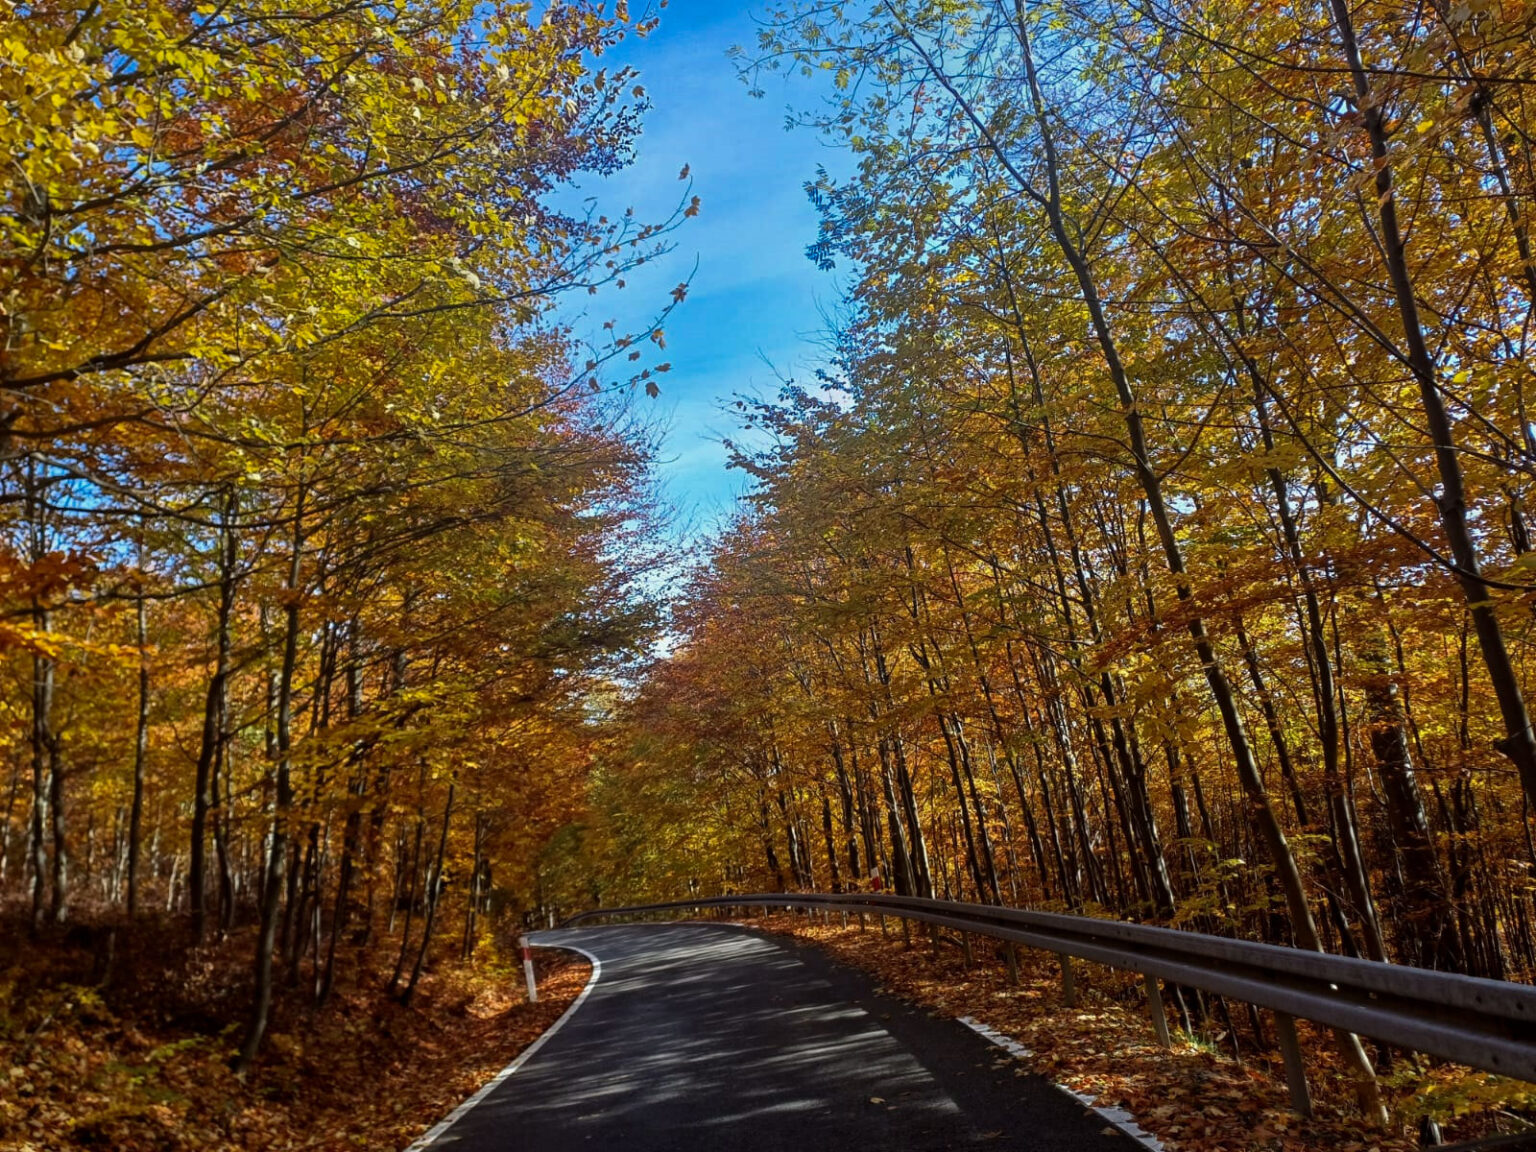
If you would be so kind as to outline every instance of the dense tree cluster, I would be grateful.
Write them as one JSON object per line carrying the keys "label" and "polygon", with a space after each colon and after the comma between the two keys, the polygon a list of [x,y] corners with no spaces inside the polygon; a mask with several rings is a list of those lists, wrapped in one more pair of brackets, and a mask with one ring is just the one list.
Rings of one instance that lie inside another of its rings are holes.
{"label": "dense tree cluster", "polygon": [[535,851],[578,805],[601,694],[646,644],[653,617],[642,588],[651,518],[649,438],[622,400],[654,372],[618,333],[607,348],[581,348],[552,312],[562,293],[597,289],[665,247],[669,224],[562,211],[557,191],[580,172],[608,173],[627,163],[645,98],[629,70],[598,71],[594,59],[650,24],[581,0],[486,5],[462,0],[326,4],[41,1],[0,5],[0,382],[0,630],[5,656],[0,885],[43,932],[73,917],[185,912],[200,939],[256,923],[255,1003],[238,1061],[248,1063],[260,1044],[275,985],[305,983],[322,1003],[352,946],[398,933],[395,983],[408,1001],[452,901],[459,947],[473,949],[491,896],[536,902]]}
{"label": "dense tree cluster", "polygon": [[[1520,0],[1261,3],[1254,0],[882,0],[781,5],[746,64],[826,78],[831,98],[802,117],[854,153],[854,175],[811,185],[824,225],[810,255],[850,279],[836,362],[817,388],[789,387],[774,403],[745,403],[756,496],[691,586],[677,649],[635,704],[636,744],[606,771],[616,786],[583,850],[619,888],[637,893],[861,886],[876,866],[896,892],[1114,914],[1488,976],[1528,973],[1536,962],[1531,815],[1536,763],[1528,700],[1536,593],[1528,516],[1536,433],[1529,412],[1536,301],[1530,216],[1536,209],[1536,11]],[[1348,1037],[1343,1055],[1369,1077]]]}

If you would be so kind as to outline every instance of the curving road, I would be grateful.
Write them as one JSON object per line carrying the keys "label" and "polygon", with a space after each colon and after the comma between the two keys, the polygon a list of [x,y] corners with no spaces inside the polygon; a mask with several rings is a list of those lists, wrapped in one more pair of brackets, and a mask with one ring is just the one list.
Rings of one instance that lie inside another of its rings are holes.
{"label": "curving road", "polygon": [[970,1029],[875,993],[865,975],[831,963],[816,950],[727,925],[673,924],[600,927],[537,933],[535,944],[581,948],[601,961],[600,975],[586,998],[539,1050],[431,1141],[431,1152],[592,1152],[609,1148],[629,1152],[851,1152],[856,1148],[929,1150],[978,1148],[1062,1152],[1139,1152],[1139,1144],[1038,1076],[1020,1076],[1011,1058]]}

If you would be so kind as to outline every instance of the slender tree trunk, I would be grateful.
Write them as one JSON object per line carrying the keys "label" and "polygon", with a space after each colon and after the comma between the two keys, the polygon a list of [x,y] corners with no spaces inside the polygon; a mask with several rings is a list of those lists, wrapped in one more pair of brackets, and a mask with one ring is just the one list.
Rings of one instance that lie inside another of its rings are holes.
{"label": "slender tree trunk", "polygon": [[[33,794],[29,837],[32,873],[32,922],[35,929],[44,925],[46,913],[45,901],[49,867],[47,836],[49,804],[52,788],[51,774],[53,738],[51,718],[54,689],[54,662],[46,656],[36,654],[33,658],[31,757]],[[40,609],[34,612],[34,622],[39,632],[47,632],[49,624],[49,612]]]}
{"label": "slender tree trunk", "polygon": [[892,847],[893,867],[892,883],[897,893],[903,895],[915,895],[919,894],[906,833],[894,787],[887,738],[882,734],[879,739],[878,752],[881,768],[880,773],[887,813],[889,835]]}
{"label": "slender tree trunk", "polygon": [[201,740],[195,775],[188,878],[189,894],[195,937],[200,942],[205,938],[207,921],[207,887],[206,865],[207,829],[210,811],[215,802],[216,766],[222,750],[230,651],[230,628],[236,591],[234,574],[235,556],[234,518],[237,511],[236,497],[232,490],[225,495],[220,524],[218,601],[215,628],[215,666],[206,692]]}
{"label": "slender tree trunk", "polygon": [[825,851],[829,866],[830,890],[835,893],[843,890],[834,831],[833,815],[829,796],[823,784],[820,788],[820,794]]}
{"label": "slender tree trunk", "polygon": [[228,711],[227,696],[219,715],[220,729],[224,734],[220,742],[220,751],[215,761],[213,777],[213,809],[210,813],[218,874],[218,920],[220,932],[227,933],[235,924],[235,885],[230,843],[233,797],[231,754],[234,748],[228,738]]}
{"label": "slender tree trunk", "polygon": [[1406,731],[1401,699],[1387,662],[1381,636],[1366,624],[1364,641],[1357,646],[1365,672],[1364,685],[1370,728],[1369,736],[1400,865],[1404,916],[1397,921],[1404,962],[1422,966],[1460,971],[1463,967],[1454,931],[1454,920],[1423,806]]}
{"label": "slender tree trunk", "polygon": [[[31,659],[30,730],[31,804],[27,827],[27,866],[31,876],[31,929],[36,934],[45,924],[48,869],[47,814],[49,792],[48,767],[48,746],[51,741],[50,725],[54,679],[53,664],[42,651],[35,651]],[[42,491],[35,457],[28,456],[23,469],[24,517],[28,534],[28,559],[35,565],[41,562],[46,552],[46,531],[41,503]],[[49,632],[50,619],[46,608],[34,597],[31,614],[33,627],[40,635]]]}
{"label": "slender tree trunk", "polygon": [[59,753],[59,738],[54,732],[48,742],[49,780],[49,814],[52,845],[51,874],[52,884],[49,907],[49,919],[55,924],[63,924],[68,916],[70,891],[69,882],[70,851],[67,839],[65,776]]}
{"label": "slender tree trunk", "polygon": [[765,793],[760,789],[758,800],[759,829],[767,868],[774,878],[775,891],[782,892],[787,891],[786,879],[775,846]]}
{"label": "slender tree trunk", "polygon": [[[416,890],[417,878],[420,874],[422,851],[426,820],[424,809],[418,807],[414,843],[411,853],[405,898],[405,916],[400,947],[388,988],[390,994],[394,995],[398,990],[408,952],[417,895]],[[422,788],[425,789],[425,765],[421,767]]]}
{"label": "slender tree trunk", "polygon": [[[474,823],[473,858],[465,921],[465,929],[460,958],[467,962],[472,958],[477,937],[477,927],[482,895],[482,880],[483,844],[485,832],[485,817],[477,810]],[[601,898],[595,898],[593,906],[601,906]]]}
{"label": "slender tree trunk", "polygon": [[409,1006],[422,975],[432,936],[439,902],[444,885],[443,873],[456,784],[450,781],[444,812],[439,843],[431,875],[422,937],[409,980],[401,998],[403,1004]]}
{"label": "slender tree trunk", "polygon": [[[348,789],[348,806],[343,826],[341,855],[338,866],[337,888],[332,912],[330,933],[323,965],[323,975],[317,987],[316,1000],[320,1006],[327,1001],[334,987],[336,956],[339,941],[351,918],[354,880],[357,859],[363,848],[363,806],[368,787],[367,757],[371,745],[360,741],[351,752]],[[358,658],[358,625],[354,618],[349,629],[350,650],[346,673],[348,719],[355,722],[363,712],[362,681]],[[476,841],[476,867],[479,862],[480,832],[477,816]]]}
{"label": "slender tree trunk", "polygon": [[22,774],[22,759],[17,755],[11,759],[11,771],[3,825],[0,825],[0,886],[4,885],[9,876],[10,860],[13,849],[12,825],[21,790]]}
{"label": "slender tree trunk", "polygon": [[[150,688],[150,673],[148,655],[146,600],[142,588],[136,600],[136,638],[139,662],[138,675],[138,695],[132,789],[127,848],[127,913],[131,917],[137,913],[140,888],[140,864],[145,777],[148,752]],[[141,571],[143,566],[143,550],[141,541],[140,556]]]}
{"label": "slender tree trunk", "polygon": [[[855,886],[863,873],[860,866],[860,855],[854,815],[857,805],[853,786],[844,757],[836,723],[829,721],[828,726],[830,740],[829,747],[837,778],[841,807],[842,824],[847,854],[850,887]],[[863,827],[865,823],[861,818],[859,825]]]}
{"label": "slender tree trunk", "polygon": [[[912,887],[909,893],[921,897],[932,897],[933,888],[927,843],[918,813],[914,786],[909,770],[904,742],[899,731],[892,727],[882,737],[895,771],[895,780],[905,825],[907,859]],[[890,672],[878,630],[872,627],[869,631],[870,644],[876,679],[883,695],[887,719],[893,723],[896,712],[896,703],[892,693]]]}
{"label": "slender tree trunk", "polygon": [[306,491],[302,482],[296,495],[289,565],[285,589],[284,622],[281,664],[276,683],[273,733],[274,743],[274,801],[267,863],[261,900],[260,921],[255,960],[255,986],[251,1016],[233,1068],[242,1077],[256,1056],[267,1029],[274,990],[273,963],[288,850],[289,827],[294,803],[292,783],[292,709],[300,624],[300,596],[305,538],[304,520]]}

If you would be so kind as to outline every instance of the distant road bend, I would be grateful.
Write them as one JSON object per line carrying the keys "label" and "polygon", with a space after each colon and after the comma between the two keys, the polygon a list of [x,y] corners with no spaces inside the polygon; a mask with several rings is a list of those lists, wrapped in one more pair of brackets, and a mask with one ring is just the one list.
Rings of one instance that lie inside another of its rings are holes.
{"label": "distant road bend", "polygon": [[864,975],[832,964],[817,952],[735,927],[697,924],[648,924],[556,930],[535,934],[535,944],[579,948],[600,962],[600,975],[583,1003],[531,1058],[431,1140],[431,1152],[570,1152],[621,1148],[626,1152],[851,1152],[852,1148],[1043,1150],[1054,1152],[1136,1152],[1140,1144],[1038,1076],[1018,1074],[1018,1065],[994,1044],[956,1021],[940,1019],[875,992]]}

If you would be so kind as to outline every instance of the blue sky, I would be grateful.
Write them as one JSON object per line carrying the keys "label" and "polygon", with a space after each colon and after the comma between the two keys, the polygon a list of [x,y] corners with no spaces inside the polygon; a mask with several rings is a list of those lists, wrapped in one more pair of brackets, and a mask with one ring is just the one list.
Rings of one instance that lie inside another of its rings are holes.
{"label": "blue sky", "polygon": [[600,64],[634,64],[652,101],[633,166],[609,179],[585,178],[580,194],[595,196],[610,216],[632,205],[641,220],[664,218],[684,190],[677,174],[687,164],[703,208],[675,234],[676,249],[664,259],[629,276],[623,291],[605,290],[573,321],[578,335],[594,334],[604,320],[614,318],[620,331],[642,327],[698,262],[687,299],[666,324],[666,355],[673,369],[660,378],[661,398],[641,401],[667,429],[661,469],[666,497],[679,509],[679,527],[687,533],[715,527],[747,484],[741,472],[727,471],[720,439],[738,431],[726,409],[738,393],[773,394],[780,374],[804,380],[823,358],[819,341],[840,294],[835,276],[819,271],[803,254],[819,223],[802,189],[821,163],[834,172],[846,169],[846,158],[808,129],[784,130],[787,105],[814,98],[813,86],[772,76],[761,82],[766,95],[753,99],[726,54],[731,45],[754,46],[753,5],[733,0],[671,0],[659,29],[644,41],[628,41]]}

